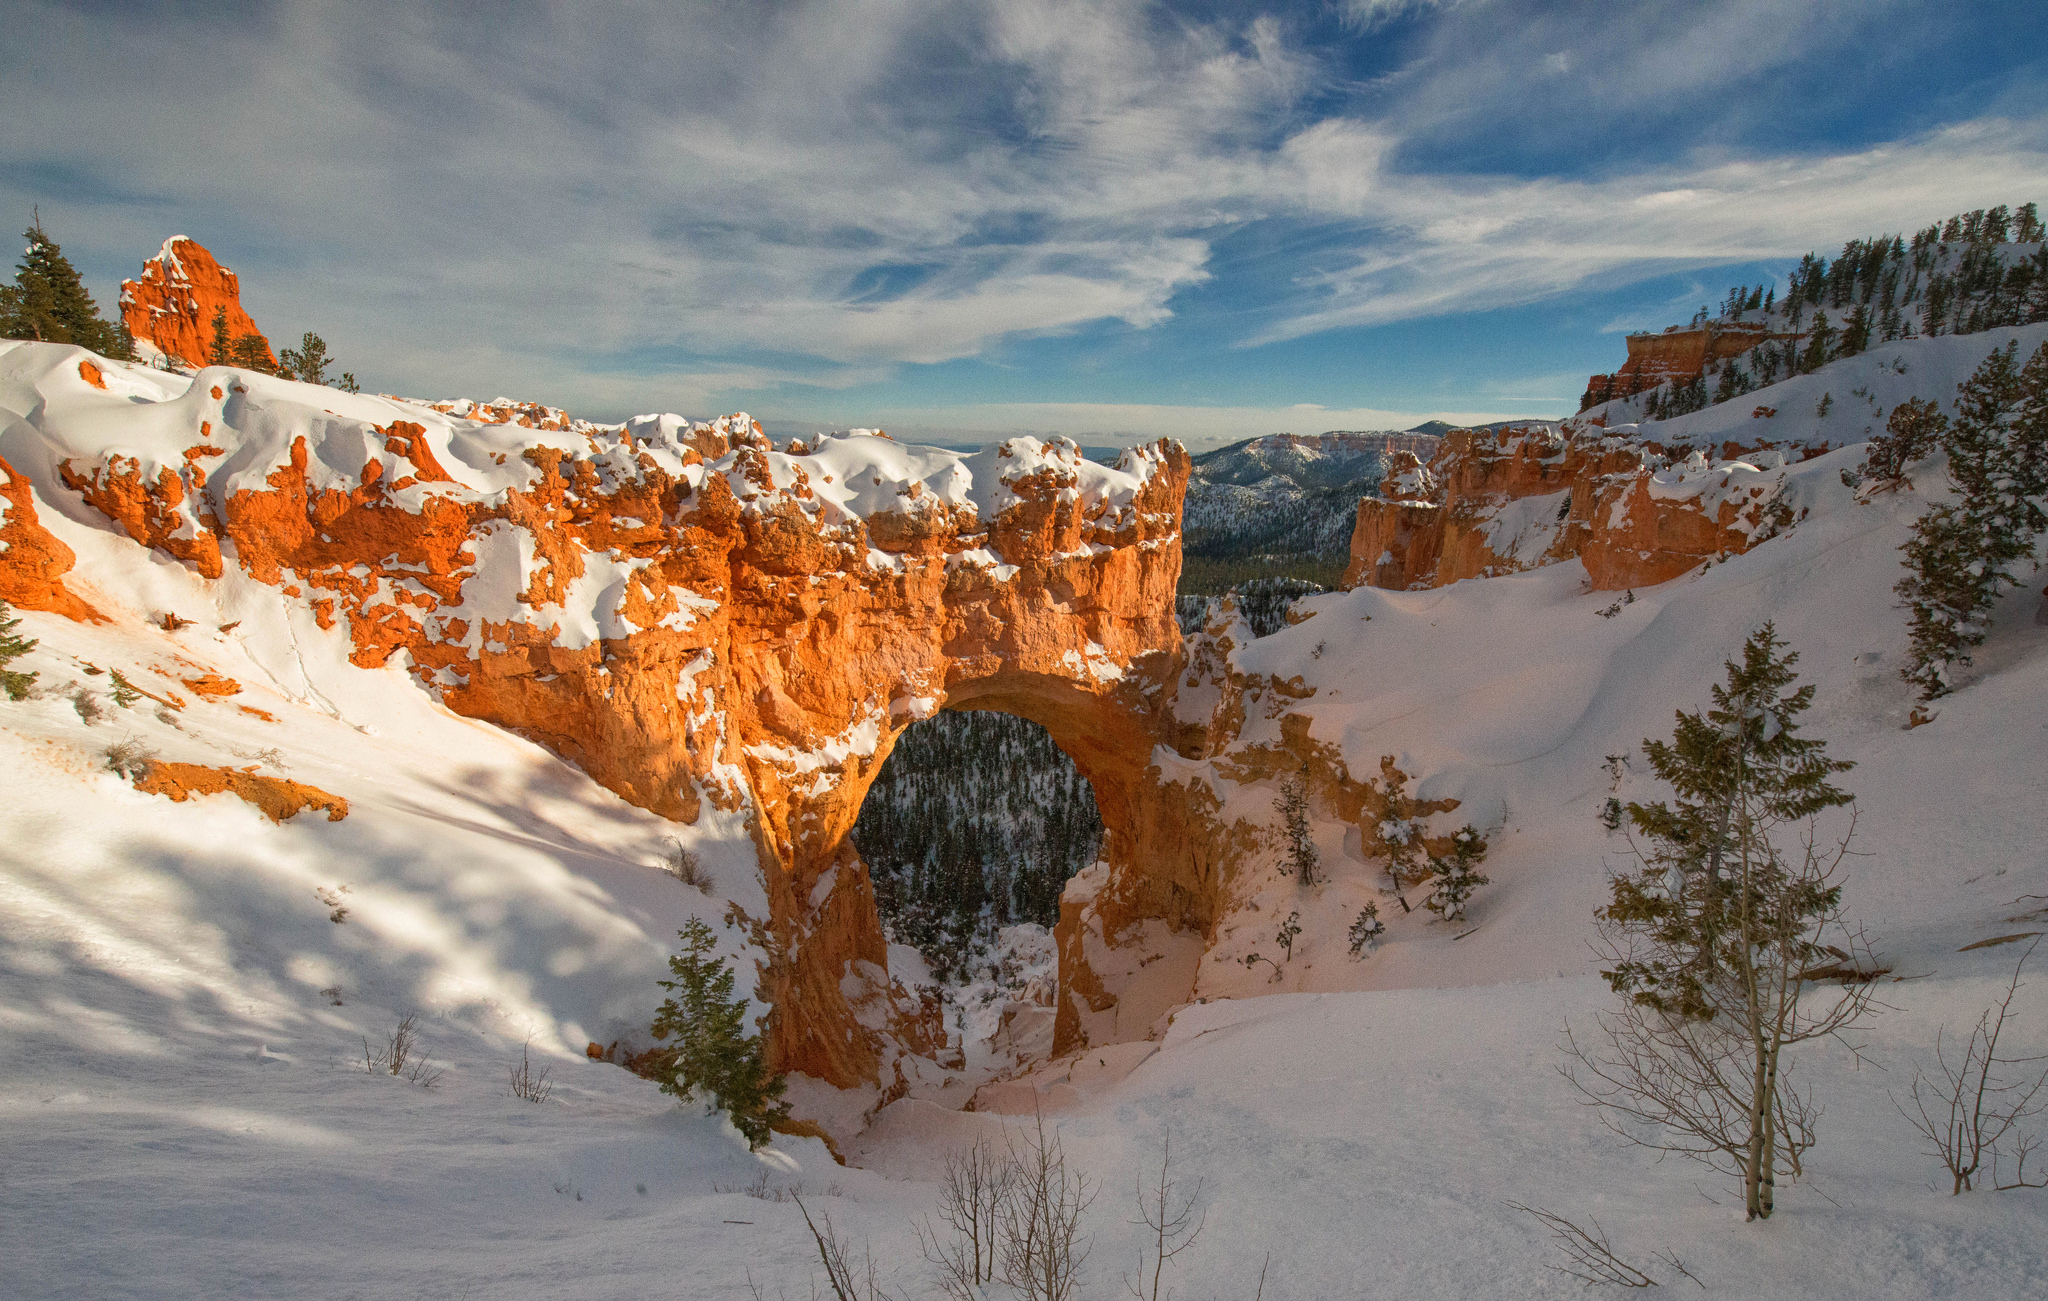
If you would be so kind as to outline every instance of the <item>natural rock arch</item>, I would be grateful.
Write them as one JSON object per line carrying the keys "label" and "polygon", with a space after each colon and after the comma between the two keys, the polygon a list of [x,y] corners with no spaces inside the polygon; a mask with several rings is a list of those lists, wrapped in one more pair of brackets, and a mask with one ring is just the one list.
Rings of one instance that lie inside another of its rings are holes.
{"label": "natural rock arch", "polygon": [[[759,989],[770,1003],[773,1064],[839,1085],[877,1082],[897,1049],[933,1054],[943,1042],[935,1011],[889,987],[872,891],[848,836],[867,788],[903,726],[942,707],[998,708],[1043,724],[1094,785],[1106,828],[1110,878],[1085,908],[1063,909],[1058,1047],[1086,1042],[1086,1019],[1114,1001],[1088,964],[1086,938],[1154,917],[1207,932],[1221,906],[1212,794],[1165,770],[1206,748],[1207,727],[1174,716],[1186,651],[1173,615],[1188,454],[1169,441],[1127,451],[1117,467],[1096,465],[1065,440],[1014,439],[968,457],[863,433],[776,446],[744,415],[702,425],[663,415],[602,427],[533,405],[417,404],[334,393],[221,367],[184,378],[115,363],[88,376],[74,347],[0,344],[0,371],[37,399],[5,439],[10,493],[68,494],[132,538],[215,578],[228,562],[289,598],[306,633],[346,635],[360,667],[403,663],[450,708],[541,741],[628,801],[688,823],[710,806],[750,817],[769,907],[749,922],[768,955]],[[9,511],[0,578],[23,606],[89,614],[61,584],[70,555],[45,545],[26,499]]]}

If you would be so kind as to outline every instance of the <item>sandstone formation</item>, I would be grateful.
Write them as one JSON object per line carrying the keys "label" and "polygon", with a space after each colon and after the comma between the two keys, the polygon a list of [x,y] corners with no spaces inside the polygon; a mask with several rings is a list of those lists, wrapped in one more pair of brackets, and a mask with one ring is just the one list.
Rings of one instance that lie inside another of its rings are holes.
{"label": "sandstone formation", "polygon": [[[1402,590],[1443,586],[1467,578],[1510,573],[1576,557],[1583,562],[1596,590],[1620,590],[1668,581],[1709,560],[1742,553],[1790,522],[1777,491],[1787,456],[1776,448],[1725,443],[1715,463],[1703,449],[1670,448],[1581,420],[1449,433],[1429,466],[1397,456],[1379,495],[1360,500],[1344,584]],[[1801,460],[1825,450],[1825,445],[1805,444],[1791,450]]]}
{"label": "sandstone formation", "polygon": [[1626,337],[1627,361],[1615,374],[1590,376],[1581,404],[1582,410],[1613,398],[1629,397],[1668,381],[1686,382],[1703,375],[1708,365],[1740,355],[1766,341],[1804,336],[1774,333],[1761,322],[1719,321],[1696,328],[1671,327],[1658,334],[1633,334]]}
{"label": "sandstone formation", "polygon": [[95,609],[67,589],[62,578],[77,561],[73,551],[41,525],[33,500],[30,481],[0,457],[0,600],[15,608],[53,612],[80,621],[102,621]]}
{"label": "sandstone formation", "polygon": [[276,359],[263,335],[240,303],[238,278],[201,245],[184,235],[166,240],[157,255],[144,263],[140,280],[123,280],[119,299],[125,325],[140,345],[145,343],[189,368],[206,364],[212,355],[214,314],[224,309],[229,340],[253,335],[262,343],[267,364],[275,367]]}
{"label": "sandstone formation", "polygon": [[281,823],[308,809],[325,810],[329,822],[341,821],[348,815],[348,801],[317,788],[286,779],[270,777],[250,771],[193,764],[154,761],[142,775],[132,779],[136,789],[182,803],[196,795],[231,793],[257,808],[274,823]]}
{"label": "sandstone formation", "polygon": [[[1270,859],[1269,795],[1227,815],[1225,793],[1301,772],[1320,814],[1351,822],[1368,853],[1377,845],[1387,776],[1353,775],[1298,711],[1310,688],[1240,671],[1233,654],[1251,635],[1229,604],[1186,644],[1173,617],[1187,454],[1175,443],[1131,449],[1115,469],[1088,462],[1072,443],[1018,438],[967,457],[862,431],[778,445],[744,414],[704,423],[664,415],[599,426],[551,409],[506,401],[414,403],[328,392],[308,406],[303,386],[224,367],[183,377],[114,362],[90,383],[72,347],[0,343],[0,392],[25,417],[0,432],[0,442],[46,503],[61,495],[117,532],[214,578],[231,567],[278,590],[363,667],[401,665],[453,710],[533,737],[633,803],[686,822],[712,807],[748,815],[766,889],[766,916],[732,912],[766,955],[756,989],[770,1005],[771,1062],[836,1085],[903,1089],[906,1063],[952,1061],[938,1004],[892,982],[868,876],[848,836],[868,788],[904,727],[940,708],[1001,709],[1043,724],[1092,782],[1106,830],[1102,859],[1061,901],[1059,986],[1044,1037],[1055,1052],[1158,1033],[1164,1013],[1190,999],[1244,874]],[[70,555],[46,546],[0,551],[0,579],[53,607]],[[153,787],[279,796],[254,774],[160,767]],[[31,536],[29,482],[11,470],[7,527]],[[199,675],[183,685],[201,697],[227,697],[237,684]]]}

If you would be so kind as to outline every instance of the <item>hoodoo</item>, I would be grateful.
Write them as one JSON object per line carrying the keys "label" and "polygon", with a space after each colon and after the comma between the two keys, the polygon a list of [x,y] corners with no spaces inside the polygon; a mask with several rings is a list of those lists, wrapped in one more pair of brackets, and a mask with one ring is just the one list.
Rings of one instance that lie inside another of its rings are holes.
{"label": "hoodoo", "polygon": [[229,342],[253,335],[262,345],[267,365],[276,365],[268,341],[240,303],[238,277],[195,240],[183,235],[167,239],[156,256],[145,261],[140,279],[122,281],[120,299],[124,323],[146,355],[151,348],[186,366],[201,366],[212,358],[215,313],[222,312]]}

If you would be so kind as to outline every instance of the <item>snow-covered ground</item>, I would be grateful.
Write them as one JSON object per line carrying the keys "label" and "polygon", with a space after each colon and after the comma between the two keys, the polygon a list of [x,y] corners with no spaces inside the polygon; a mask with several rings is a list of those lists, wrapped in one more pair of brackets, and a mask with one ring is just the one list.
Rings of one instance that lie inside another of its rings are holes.
{"label": "snow-covered ground", "polygon": [[[1426,798],[1454,797],[1492,839],[1488,885],[1457,928],[1393,909],[1386,943],[1354,962],[1342,935],[1378,877],[1339,823],[1319,826],[1327,886],[1257,874],[1163,1040],[1102,1048],[1049,1068],[1044,1089],[1071,1160],[1098,1181],[1084,1298],[1117,1296],[1138,1248],[1131,1191],[1171,1134],[1177,1178],[1202,1184],[1207,1228],[1180,1262],[1180,1297],[1250,1298],[1269,1254],[1265,1298],[1576,1296],[1523,1202],[1605,1227],[1619,1253],[1676,1287],[1692,1286],[1651,1254],[1668,1249],[1720,1296],[2018,1298],[2048,1294],[2048,1191],[1949,1195],[1939,1167],[1893,1108],[1942,1028],[1964,1029],[1999,992],[2021,945],[1967,946],[2048,926],[2048,638],[2036,578],[2006,599],[1969,683],[1909,731],[1904,617],[1890,593],[1907,524],[1941,488],[1938,462],[1915,469],[1916,490],[1860,501],[1839,479],[1862,455],[1851,447],[1789,468],[1798,526],[1748,553],[1611,606],[1575,563],[1415,594],[1365,590],[1310,598],[1311,619],[1236,649],[1240,669],[1303,678],[1313,733],[1365,774],[1391,753]],[[723,1121],[680,1110],[650,1084],[583,1052],[646,1023],[678,925],[761,900],[742,826],[712,816],[684,830],[624,804],[539,748],[443,710],[401,671],[351,667],[345,641],[235,572],[213,583],[39,498],[41,519],[80,554],[79,578],[112,625],[24,614],[41,698],[0,707],[0,1296],[677,1297],[810,1296],[814,1253],[787,1186],[873,1249],[892,1293],[936,1295],[911,1233],[948,1149],[1024,1122],[910,1099],[886,1108],[837,1165],[819,1140],[785,1138],[754,1154]],[[1595,816],[1606,798],[1657,798],[1640,746],[1706,700],[1726,658],[1769,617],[1819,691],[1807,727],[1848,760],[1861,818],[1845,898],[1891,970],[1860,1059],[1823,1044],[1797,1064],[1825,1105],[1819,1145],[1767,1224],[1747,1224],[1724,1179],[1617,1143],[1557,1072],[1559,1034],[1609,1001],[1587,945],[1607,866],[1626,861]],[[225,794],[175,805],[105,772],[101,752],[131,734],[170,760],[256,766],[347,798],[345,821],[307,813],[279,826]],[[1875,368],[1903,355],[1915,392],[1947,398],[1996,333],[1889,346],[1795,383],[1898,400]],[[361,1069],[362,1045],[415,1008],[442,1078],[431,1090]],[[122,710],[90,665],[162,694],[201,669],[237,678],[246,693],[160,717],[150,700]],[[2037,971],[2017,1001],[2011,1055],[2048,1052],[2048,977]],[[1292,909],[1305,929],[1279,979],[1239,962]],[[701,895],[654,867],[671,833],[700,851],[717,886]],[[539,1106],[511,1097],[506,1080],[527,1041],[557,1089]],[[1272,786],[1249,784],[1226,806],[1271,824]],[[198,621],[173,634],[145,622],[167,608]],[[96,698],[104,721],[83,719],[74,691]]]}

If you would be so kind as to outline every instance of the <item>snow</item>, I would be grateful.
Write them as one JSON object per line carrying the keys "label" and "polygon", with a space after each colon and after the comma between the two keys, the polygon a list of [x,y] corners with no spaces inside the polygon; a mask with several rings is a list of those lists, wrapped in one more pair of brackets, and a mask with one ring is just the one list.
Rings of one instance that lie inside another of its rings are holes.
{"label": "snow", "polygon": [[[1915,488],[1858,499],[1839,479],[1862,455],[1850,445],[1799,464],[1674,464],[1654,490],[1721,494],[1779,482],[1805,518],[1746,553],[1637,595],[1609,619],[1575,561],[1425,592],[1331,592],[1304,604],[1314,618],[1227,650],[1239,672],[1301,679],[1308,696],[1248,709],[1241,746],[1276,741],[1289,711],[1363,776],[1392,754],[1421,798],[1463,801],[1429,828],[1475,823],[1493,846],[1465,924],[1392,906],[1353,829],[1323,818],[1314,829],[1331,882],[1308,890],[1277,874],[1277,845],[1243,878],[1210,952],[1169,931],[1090,951],[1127,999],[1089,1054],[1039,1065],[981,1111],[925,1085],[881,1108],[835,1162],[818,1139],[781,1137],[766,1151],[583,1051],[645,1027],[680,924],[703,917],[744,972],[761,956],[719,922],[728,904],[767,911],[745,810],[679,827],[624,804],[533,744],[447,712],[401,668],[354,668],[345,635],[233,566],[215,583],[138,547],[66,492],[36,491],[39,518],[78,554],[77,585],[112,624],[22,614],[40,696],[0,706],[0,1020],[9,1050],[0,1056],[0,1295],[178,1298],[241,1295],[608,1297],[806,1294],[815,1256],[787,1187],[874,1249],[887,1285],[914,1294],[929,1283],[912,1235],[948,1149],[1013,1132],[1040,1106],[1076,1164],[1101,1183],[1084,1297],[1110,1297],[1137,1249],[1129,1192],[1171,1134],[1177,1176],[1202,1183],[1208,1224],[1179,1277],[1182,1295],[1250,1296],[1269,1252],[1266,1298],[1579,1296],[1516,1201],[1602,1225],[1624,1257],[1681,1287],[1650,1253],[1670,1249],[1718,1295],[2015,1298],[2048,1293],[2048,1197],[2038,1190],[1950,1196],[1891,1104],[1934,1048],[1997,997],[2018,947],[1969,945],[2041,927],[2048,877],[2048,806],[2039,797],[2048,726],[2048,644],[2035,577],[2003,600],[1976,665],[1927,725],[1909,728],[1897,545],[1940,485],[1939,463],[1914,468]],[[1845,900],[1891,969],[1859,1061],[1827,1044],[1797,1062],[1826,1105],[1820,1143],[1766,1225],[1745,1225],[1723,1180],[1616,1143],[1555,1070],[1562,1025],[1581,1026],[1610,999],[1585,944],[1608,870],[1630,860],[1595,817],[1605,799],[1658,799],[1640,747],[1706,699],[1728,656],[1769,617],[1817,691],[1805,727],[1858,766],[1840,780],[1860,798]],[[55,459],[113,448],[169,465],[210,418],[232,474],[259,477],[315,419],[340,450],[367,425],[415,419],[465,492],[500,493],[527,470],[486,453],[574,435],[474,424],[409,403],[301,389],[215,367],[190,380],[107,364],[114,394],[76,381],[76,349],[0,344],[0,454],[45,486]],[[853,434],[803,456],[753,451],[846,516],[926,498],[988,518],[1025,468],[1110,511],[1128,504],[1150,469],[1090,467],[1049,439],[963,457]],[[1901,344],[1653,429],[1707,446],[1760,399],[1789,419],[1827,391],[1946,397],[1991,346],[2048,337],[2031,328]],[[229,795],[169,804],[105,772],[101,751],[130,734],[174,760],[250,766],[347,797],[349,818],[271,823]],[[1010,970],[967,1009],[974,1066],[1006,1007],[1038,1008],[1053,949],[1043,933],[1004,935]],[[416,1008],[443,1079],[431,1090],[361,1070],[362,1043]],[[523,529],[480,538],[471,601],[507,608],[533,559]],[[1271,828],[1273,781],[1233,781],[1161,747],[1162,778],[1210,783],[1227,815]],[[799,1110],[848,1135],[884,1098],[796,1080]],[[756,756],[804,773],[874,750],[886,703],[820,750]],[[2048,1052],[2048,985],[2034,972],[2008,1032],[2014,1056]],[[184,711],[116,707],[92,666],[187,700]],[[701,854],[717,888],[700,895],[656,867],[668,835]],[[527,1043],[558,1089],[538,1107],[509,1096],[505,1075]],[[1244,968],[1291,909],[1303,915],[1292,962]],[[1351,960],[1343,933],[1372,900],[1389,926],[1376,952]],[[243,695],[209,703],[180,685],[203,670],[238,679]],[[690,425],[660,417],[635,437],[674,442]],[[144,621],[165,608],[196,620],[176,635]],[[229,378],[250,390],[212,407],[207,386]],[[82,689],[107,717],[88,725],[71,700]],[[1073,906],[1103,884],[1097,870],[1069,886]],[[916,976],[895,951],[874,980]],[[610,579],[577,599],[601,610]]]}

